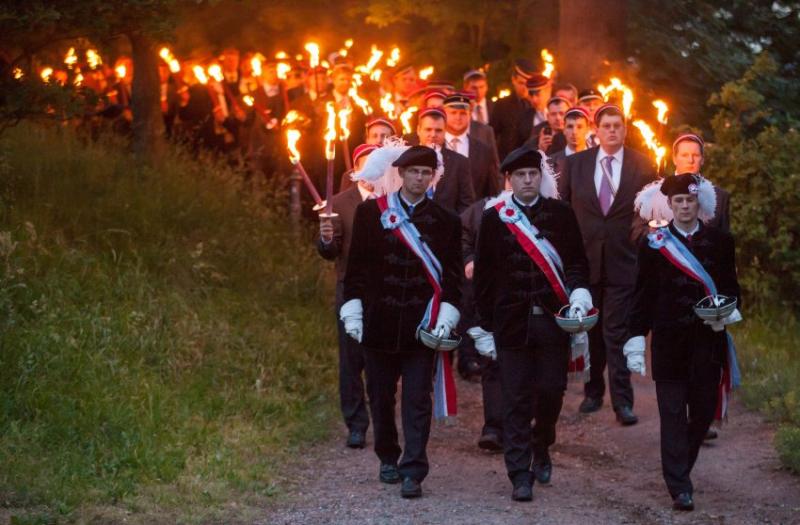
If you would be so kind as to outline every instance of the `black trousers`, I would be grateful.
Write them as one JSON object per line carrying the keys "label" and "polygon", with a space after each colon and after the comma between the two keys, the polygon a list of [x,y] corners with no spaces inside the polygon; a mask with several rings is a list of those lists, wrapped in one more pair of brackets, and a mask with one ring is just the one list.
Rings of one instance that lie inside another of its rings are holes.
{"label": "black trousers", "polygon": [[503,438],[503,420],[504,414],[500,369],[498,361],[487,358],[481,357],[484,364],[481,378],[484,418],[483,433],[494,433]]}
{"label": "black trousers", "polygon": [[339,347],[339,382],[340,408],[346,425],[349,431],[358,431],[366,433],[369,423],[369,418],[365,395],[365,389],[362,374],[365,367],[364,350],[358,342],[346,334],[343,323],[338,318],[338,307],[337,310],[338,339]]}
{"label": "black trousers", "polygon": [[[395,353],[387,353],[370,350],[365,350],[368,395],[373,424],[374,450],[382,463],[398,464],[399,475],[421,481],[426,477],[429,470],[426,449],[430,433],[432,413],[432,381],[435,352],[420,345],[415,348]],[[395,417],[397,382],[402,377],[401,417],[405,442],[402,451],[399,445]]]}
{"label": "black trousers", "polygon": [[628,307],[633,295],[633,288],[625,286],[592,286],[591,291],[594,304],[600,311],[600,318],[594,328],[589,332],[590,370],[590,381],[584,385],[584,392],[587,397],[602,399],[605,392],[605,382],[603,374],[607,366],[609,379],[609,389],[612,405],[615,410],[623,406],[633,407],[634,397],[628,368],[622,349],[627,339],[626,319]]}
{"label": "black trousers", "polygon": [[718,395],[718,380],[713,382],[706,381],[702,383],[656,381],[656,390],[660,419],[661,458],[663,476],[670,494],[673,498],[683,492],[693,493],[693,487],[690,476],[701,446],[715,414]]}
{"label": "black trousers", "polygon": [[469,371],[467,367],[468,363],[472,361],[482,363],[482,357],[475,348],[474,341],[471,337],[465,335],[468,329],[478,324],[475,312],[476,307],[475,302],[472,281],[464,280],[461,287],[462,299],[461,304],[459,308],[461,315],[458,327],[458,331],[463,335],[461,342],[457,348],[458,362],[458,370],[461,375],[467,375]]}
{"label": "black trousers", "polygon": [[[562,407],[564,392],[566,388],[569,353],[569,336],[557,326],[553,317],[548,314],[528,316],[528,343],[525,348],[512,349],[498,349],[498,362],[501,380],[504,411],[503,425],[505,462],[509,478],[513,483],[532,482],[530,470],[534,456],[544,452],[556,441],[556,423]],[[535,415],[536,421],[533,430],[530,425]]]}

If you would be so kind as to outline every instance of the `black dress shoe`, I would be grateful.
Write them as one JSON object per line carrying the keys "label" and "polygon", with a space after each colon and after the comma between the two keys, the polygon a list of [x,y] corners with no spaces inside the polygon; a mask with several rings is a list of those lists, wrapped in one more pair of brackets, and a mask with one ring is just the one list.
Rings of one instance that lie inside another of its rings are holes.
{"label": "black dress shoe", "polygon": [[692,497],[690,493],[681,493],[673,499],[673,507],[675,510],[686,511],[694,511],[694,505]]}
{"label": "black dress shoe", "polygon": [[411,498],[417,498],[422,496],[421,483],[409,477],[404,477],[401,488],[401,494],[402,498],[410,499]]}
{"label": "black dress shoe", "polygon": [[586,396],[579,406],[579,412],[586,414],[595,412],[599,410],[602,406],[603,402],[602,398],[593,398]]}
{"label": "black dress shoe", "polygon": [[636,424],[638,422],[638,418],[632,411],[631,407],[627,406],[623,406],[616,409],[616,419],[624,426],[628,426]]}
{"label": "black dress shoe", "polygon": [[706,433],[704,440],[713,440],[718,438],[718,432],[717,430],[713,428],[709,428],[709,429]]}
{"label": "black dress shoe", "polygon": [[532,501],[533,496],[532,493],[532,486],[530,483],[523,482],[515,484],[512,492],[512,500],[517,501]]}
{"label": "black dress shoe", "polygon": [[363,449],[366,443],[365,438],[364,432],[356,430],[352,430],[349,434],[347,440],[346,445],[348,448],[359,449]]}
{"label": "black dress shoe", "polygon": [[496,433],[492,432],[484,432],[479,439],[478,444],[479,448],[490,451],[494,452],[498,452],[503,450],[503,445],[502,440]]}
{"label": "black dress shoe", "polygon": [[400,482],[400,476],[396,465],[388,464],[381,464],[379,472],[379,478],[382,483],[392,484],[396,484]]}
{"label": "black dress shoe", "polygon": [[482,368],[479,362],[473,359],[469,359],[464,362],[459,368],[459,373],[463,379],[472,382],[480,382],[480,378],[482,373]]}
{"label": "black dress shoe", "polygon": [[536,481],[542,484],[549,484],[551,479],[552,471],[552,463],[548,452],[547,451],[540,453],[534,453],[534,459],[532,469],[532,471]]}

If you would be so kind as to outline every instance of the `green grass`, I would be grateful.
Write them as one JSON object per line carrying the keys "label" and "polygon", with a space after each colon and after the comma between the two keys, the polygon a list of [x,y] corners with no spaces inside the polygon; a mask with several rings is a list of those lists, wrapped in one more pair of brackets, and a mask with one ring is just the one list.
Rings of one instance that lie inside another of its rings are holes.
{"label": "green grass", "polygon": [[323,437],[335,412],[335,344],[330,278],[304,236],[292,237],[279,196],[267,196],[267,206],[247,201],[229,170],[209,162],[197,163],[173,154],[155,167],[142,167],[115,145],[84,143],[67,130],[22,127],[5,134],[0,142],[0,441],[0,497],[4,508],[38,508],[37,514],[17,516],[17,523],[81,520],[99,512],[101,521],[134,521],[201,522],[233,512],[224,503],[239,501],[238,514],[280,492],[281,470],[295,450]]}
{"label": "green grass", "polygon": [[782,462],[786,467],[796,473],[800,473],[800,322],[790,313],[773,311],[756,313],[733,331],[743,376],[743,387],[738,392],[748,406],[760,410],[779,425],[775,438],[775,444]]}

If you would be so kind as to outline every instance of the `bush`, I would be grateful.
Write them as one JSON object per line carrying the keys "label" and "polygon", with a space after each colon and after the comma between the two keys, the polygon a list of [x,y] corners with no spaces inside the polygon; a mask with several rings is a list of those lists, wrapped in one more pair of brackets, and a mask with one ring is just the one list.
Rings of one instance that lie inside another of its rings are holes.
{"label": "bush", "polygon": [[777,74],[778,66],[767,54],[759,56],[742,79],[725,84],[720,92],[711,98],[710,104],[719,109],[712,123],[716,140],[708,152],[709,161],[706,173],[709,178],[731,192],[732,229],[736,237],[739,278],[748,300],[762,304],[773,304],[777,299],[796,312],[800,306],[800,237],[796,220],[800,213],[800,161],[796,153],[800,150],[800,134],[797,130],[797,115],[777,114],[770,109],[774,93],[785,81]]}
{"label": "bush", "polygon": [[0,385],[0,496],[10,506],[40,505],[66,513],[79,506],[119,503],[150,516],[146,521],[212,513],[219,504],[245,494],[255,497],[273,495],[280,465],[296,447],[322,437],[335,408],[335,347],[331,284],[307,241],[292,236],[281,209],[245,205],[231,173],[218,166],[198,163],[173,155],[156,167],[139,166],[112,144],[84,144],[67,130],[25,127],[9,131],[0,145],[0,179],[4,184],[0,212]]}
{"label": "bush", "polygon": [[786,426],[781,426],[776,435],[776,447],[779,453],[782,463],[795,473],[800,474],[800,427]]}

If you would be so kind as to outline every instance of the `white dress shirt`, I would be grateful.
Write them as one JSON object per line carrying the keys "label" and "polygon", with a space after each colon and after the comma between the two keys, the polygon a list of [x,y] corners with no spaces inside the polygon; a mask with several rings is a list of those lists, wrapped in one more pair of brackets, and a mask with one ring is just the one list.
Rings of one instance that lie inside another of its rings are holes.
{"label": "white dress shirt", "polygon": [[673,225],[675,229],[675,230],[685,238],[689,238],[689,236],[693,235],[698,231],[700,227],[699,224],[699,220],[695,225],[692,231],[687,232],[678,227],[673,221]]}
{"label": "white dress shirt", "polygon": [[487,124],[489,119],[487,102],[485,97],[481,102],[476,103],[472,110],[472,120]]}
{"label": "white dress shirt", "polygon": [[[469,143],[468,132],[465,132],[460,135],[454,135],[448,132],[445,133],[445,140],[448,148],[468,158],[469,156]],[[454,146],[453,141],[454,139],[458,139],[458,144]]]}
{"label": "white dress shirt", "polygon": [[356,182],[357,187],[362,199],[362,201],[365,201],[371,198],[374,198],[375,196],[374,192],[370,191],[365,188],[360,184]]}
{"label": "white dress shirt", "polygon": [[[624,148],[621,148],[611,156],[615,159],[611,162],[612,180],[612,194],[611,203],[613,203],[615,196],[620,184]],[[601,181],[604,176],[601,161],[609,155],[601,147],[598,151],[594,176],[596,192],[599,198]]]}
{"label": "white dress shirt", "polygon": [[565,148],[564,152],[565,156],[569,156],[575,153],[576,153],[568,144]]}

